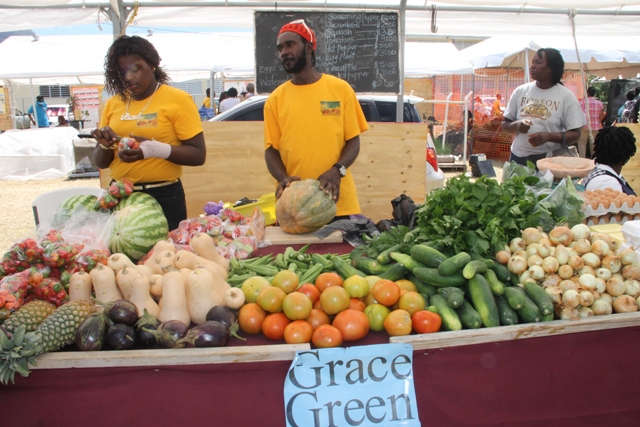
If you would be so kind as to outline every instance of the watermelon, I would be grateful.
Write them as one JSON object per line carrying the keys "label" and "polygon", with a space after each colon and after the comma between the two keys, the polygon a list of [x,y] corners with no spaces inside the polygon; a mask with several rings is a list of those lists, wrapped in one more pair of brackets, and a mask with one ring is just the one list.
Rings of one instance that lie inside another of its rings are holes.
{"label": "watermelon", "polygon": [[142,204],[146,204],[156,208],[162,211],[160,204],[151,196],[145,193],[141,192],[135,192],[122,199],[112,210],[117,211],[129,206],[133,205]]}
{"label": "watermelon", "polygon": [[127,206],[121,209],[112,214],[113,227],[109,242],[109,250],[113,253],[122,253],[128,256],[131,260],[137,261],[150,251],[158,241],[166,239],[168,232],[168,224],[162,209],[156,208],[144,203]]}
{"label": "watermelon", "polygon": [[84,194],[70,196],[70,197],[66,199],[59,205],[51,219],[51,227],[57,228],[63,225],[71,216],[76,207],[80,205],[84,206],[88,210],[95,211],[95,206],[97,199],[96,195]]}

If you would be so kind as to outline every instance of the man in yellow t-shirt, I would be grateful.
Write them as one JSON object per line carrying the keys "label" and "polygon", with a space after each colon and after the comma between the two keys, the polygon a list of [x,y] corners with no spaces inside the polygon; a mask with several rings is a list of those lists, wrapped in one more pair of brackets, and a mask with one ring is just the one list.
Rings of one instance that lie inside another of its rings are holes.
{"label": "man in yellow t-shirt", "polygon": [[354,91],[347,82],[331,75],[322,74],[314,70],[316,42],[315,34],[301,19],[284,25],[279,32],[277,43],[279,57],[285,70],[292,75],[292,79],[279,86],[267,99],[264,109],[265,139],[265,158],[269,172],[278,182],[276,197],[293,181],[310,178],[318,179],[322,189],[333,197],[337,204],[336,218],[361,213],[355,183],[349,167],[355,162],[360,150],[360,134],[369,128]]}

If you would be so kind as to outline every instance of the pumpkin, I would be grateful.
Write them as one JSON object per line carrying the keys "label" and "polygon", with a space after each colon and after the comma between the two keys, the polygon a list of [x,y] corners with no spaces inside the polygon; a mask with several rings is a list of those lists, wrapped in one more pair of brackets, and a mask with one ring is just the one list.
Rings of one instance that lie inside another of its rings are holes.
{"label": "pumpkin", "polygon": [[336,205],[332,198],[321,189],[319,181],[315,179],[306,179],[299,181],[294,181],[285,189],[276,203],[276,218],[282,230],[287,233],[294,234],[301,234],[314,232],[330,222],[336,216]]}

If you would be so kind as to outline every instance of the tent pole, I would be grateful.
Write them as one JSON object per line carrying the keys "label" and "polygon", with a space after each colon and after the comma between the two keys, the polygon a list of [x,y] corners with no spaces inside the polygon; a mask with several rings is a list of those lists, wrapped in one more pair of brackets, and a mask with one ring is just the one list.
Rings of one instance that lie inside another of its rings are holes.
{"label": "tent pole", "polygon": [[399,39],[402,43],[398,43],[399,51],[399,92],[396,105],[396,123],[403,123],[404,101],[404,48],[406,40],[405,39],[405,30],[406,0],[402,0],[399,9]]}
{"label": "tent pole", "polygon": [[525,50],[525,61],[524,78],[524,82],[525,84],[529,82],[530,81],[529,68],[529,52],[528,48],[526,49]]}
{"label": "tent pole", "polygon": [[35,118],[36,123],[36,127],[39,127],[39,121],[36,108],[35,101],[34,102],[35,97],[33,95],[33,85],[32,78],[29,78],[29,81],[30,91],[32,103],[31,105],[33,109],[33,114]]}

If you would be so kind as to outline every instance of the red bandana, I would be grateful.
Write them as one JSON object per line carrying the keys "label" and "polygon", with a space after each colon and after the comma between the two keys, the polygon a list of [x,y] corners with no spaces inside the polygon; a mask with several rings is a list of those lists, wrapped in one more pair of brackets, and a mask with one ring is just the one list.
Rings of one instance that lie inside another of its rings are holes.
{"label": "red bandana", "polygon": [[317,44],[315,34],[306,24],[301,18],[300,20],[296,20],[284,25],[279,31],[278,36],[279,36],[284,32],[293,32],[298,34],[308,41],[312,43],[314,51],[316,50]]}

